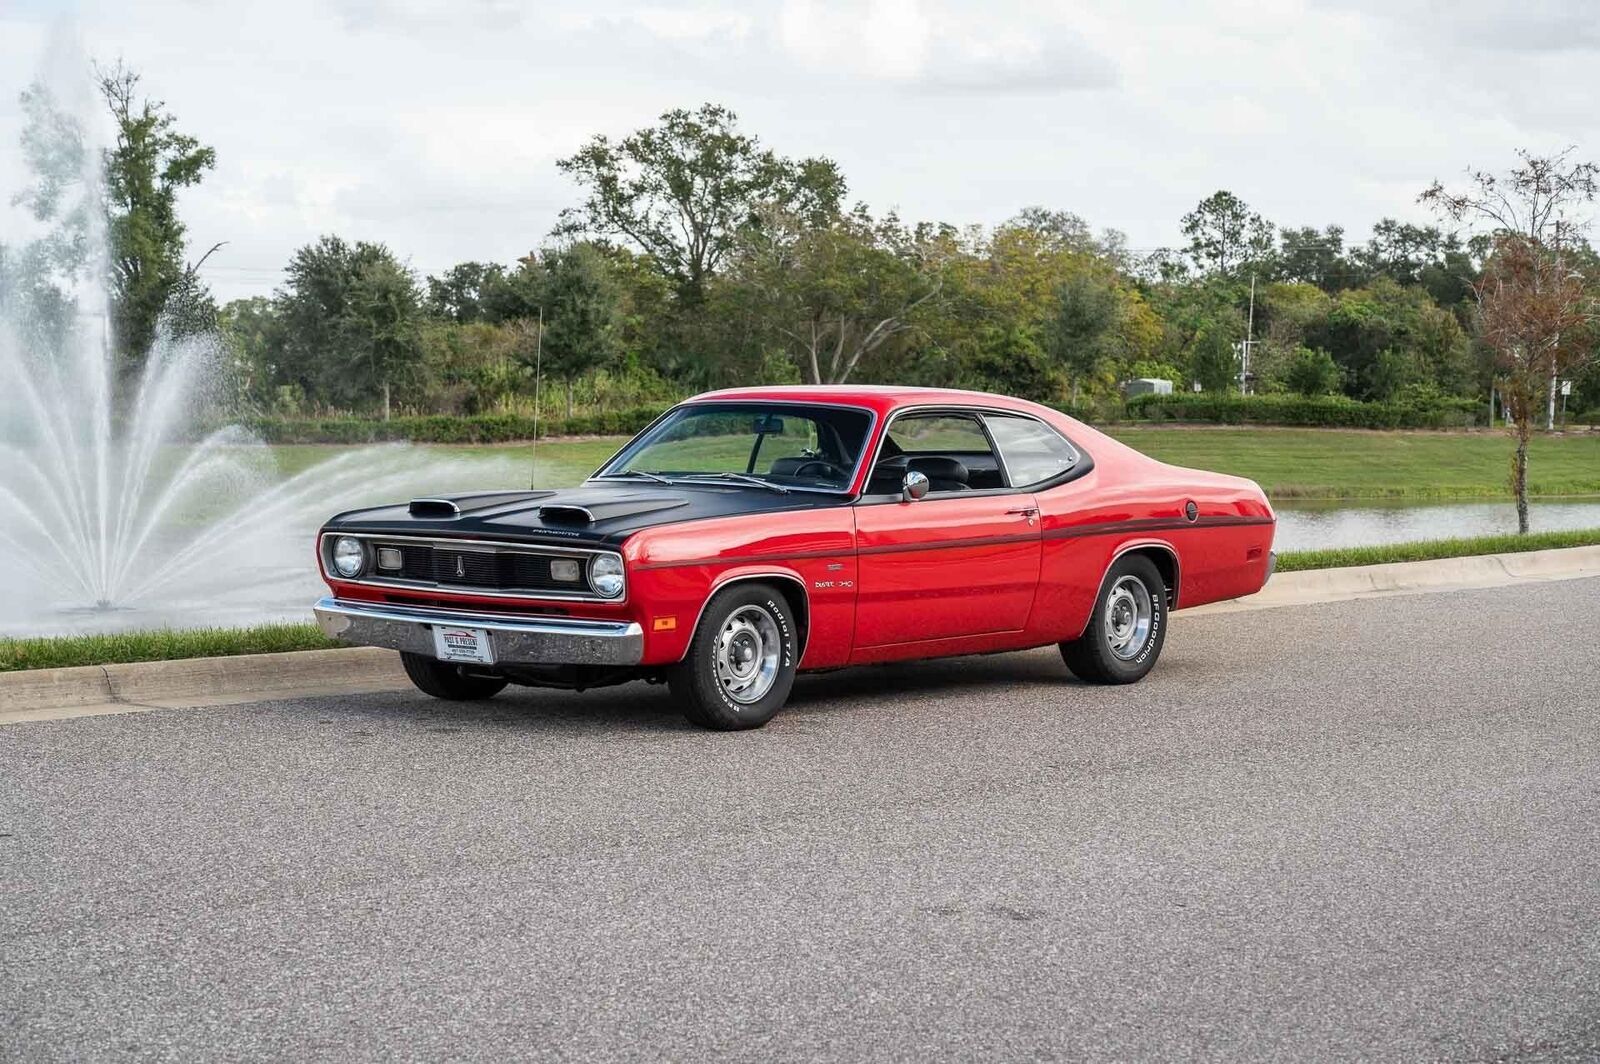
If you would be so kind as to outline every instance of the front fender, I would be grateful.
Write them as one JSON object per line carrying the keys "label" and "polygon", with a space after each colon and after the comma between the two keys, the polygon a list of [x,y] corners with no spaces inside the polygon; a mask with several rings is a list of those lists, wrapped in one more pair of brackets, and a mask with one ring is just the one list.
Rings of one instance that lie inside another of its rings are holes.
{"label": "front fender", "polygon": [[848,661],[855,620],[856,568],[853,515],[847,507],[774,515],[752,515],[653,528],[630,539],[625,549],[635,616],[645,631],[644,665],[672,664],[683,659],[706,604],[717,591],[736,582],[767,579],[793,594],[803,634],[801,668],[836,667]]}

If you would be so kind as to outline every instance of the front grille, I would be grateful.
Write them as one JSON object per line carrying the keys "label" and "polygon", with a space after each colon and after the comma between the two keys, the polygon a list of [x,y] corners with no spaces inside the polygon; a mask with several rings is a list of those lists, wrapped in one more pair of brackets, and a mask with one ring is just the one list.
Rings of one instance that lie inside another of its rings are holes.
{"label": "front grille", "polygon": [[[370,544],[375,553],[387,548],[399,549],[402,563],[398,570],[378,568],[371,575],[379,579],[433,584],[443,587],[505,591],[547,591],[588,596],[592,594],[585,578],[588,559],[580,555],[539,552],[536,548],[455,547],[443,544],[390,541],[374,538]],[[556,581],[551,574],[551,563],[558,558],[579,560],[581,568],[579,581]]]}
{"label": "front grille", "polygon": [[[381,601],[403,606],[429,608],[459,614],[463,607],[460,601],[412,592],[403,594],[384,594]],[[528,616],[528,607],[515,602],[501,603],[490,601],[479,601],[470,606],[470,612],[477,614],[502,614],[510,616],[524,617]],[[566,608],[542,604],[537,609],[540,616],[569,616],[571,611]]]}

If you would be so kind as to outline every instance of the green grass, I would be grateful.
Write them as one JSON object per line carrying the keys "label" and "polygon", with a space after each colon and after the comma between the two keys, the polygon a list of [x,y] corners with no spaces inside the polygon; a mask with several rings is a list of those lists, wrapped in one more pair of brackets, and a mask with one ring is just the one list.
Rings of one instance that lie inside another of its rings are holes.
{"label": "green grass", "polygon": [[[1258,481],[1273,499],[1376,499],[1421,500],[1506,498],[1513,442],[1507,434],[1491,431],[1467,433],[1255,428],[1177,428],[1121,426],[1109,430],[1117,438],[1158,459],[1180,465],[1235,474]],[[1600,495],[1600,432],[1534,438],[1530,456],[1530,486],[1534,496]],[[537,449],[539,483],[555,486],[575,484],[599,466],[626,441],[621,437],[541,441]],[[526,443],[506,445],[427,446],[423,450],[443,456],[484,456],[526,463],[531,472],[535,453]],[[284,472],[296,472],[345,449],[333,446],[289,445],[275,448]]]}
{"label": "green grass", "polygon": [[[1119,427],[1110,431],[1116,438],[1162,461],[1249,477],[1276,499],[1396,498],[1401,499],[1508,498],[1508,478],[1514,446],[1510,435],[1492,431],[1465,433],[1250,428],[1196,429]],[[1600,494],[1600,433],[1534,438],[1530,451],[1530,493],[1545,496]]]}
{"label": "green grass", "polygon": [[0,672],[36,669],[322,649],[340,645],[324,637],[316,625],[287,623],[239,629],[219,628],[192,630],[165,629],[75,636],[0,639]]}
{"label": "green grass", "polygon": [[[572,440],[564,439],[541,441],[535,450],[526,443],[495,445],[415,445],[427,454],[450,458],[454,457],[507,459],[523,464],[532,472],[537,458],[539,482],[556,485],[577,483],[594,471],[626,442],[627,437],[598,437]],[[290,444],[273,446],[273,451],[281,473],[288,477],[353,448],[345,445]]]}
{"label": "green grass", "polygon": [[1422,541],[1367,547],[1340,548],[1280,553],[1277,560],[1277,572],[1287,572],[1389,563],[1444,559],[1480,555],[1600,545],[1600,529],[1546,532],[1523,535],[1511,534],[1477,537]]}

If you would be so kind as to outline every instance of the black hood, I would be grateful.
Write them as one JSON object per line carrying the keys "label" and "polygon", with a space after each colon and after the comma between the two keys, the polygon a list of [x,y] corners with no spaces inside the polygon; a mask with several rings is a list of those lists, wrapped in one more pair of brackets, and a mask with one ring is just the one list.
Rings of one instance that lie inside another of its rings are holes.
{"label": "black hood", "polygon": [[593,482],[566,490],[489,492],[420,498],[408,503],[349,511],[337,515],[324,526],[326,530],[520,541],[618,543],[632,533],[648,527],[738,514],[779,512],[842,505],[849,500],[843,495],[798,491],[782,494],[759,487],[723,484],[628,482]]}

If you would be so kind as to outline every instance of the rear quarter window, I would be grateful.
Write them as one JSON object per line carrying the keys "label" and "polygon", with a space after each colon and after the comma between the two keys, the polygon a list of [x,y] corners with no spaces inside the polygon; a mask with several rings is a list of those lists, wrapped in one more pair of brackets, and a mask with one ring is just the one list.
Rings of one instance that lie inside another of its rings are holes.
{"label": "rear quarter window", "polygon": [[1032,418],[1001,415],[985,415],[985,422],[994,440],[1012,487],[1026,487],[1054,479],[1072,469],[1081,459],[1079,452],[1055,430]]}

